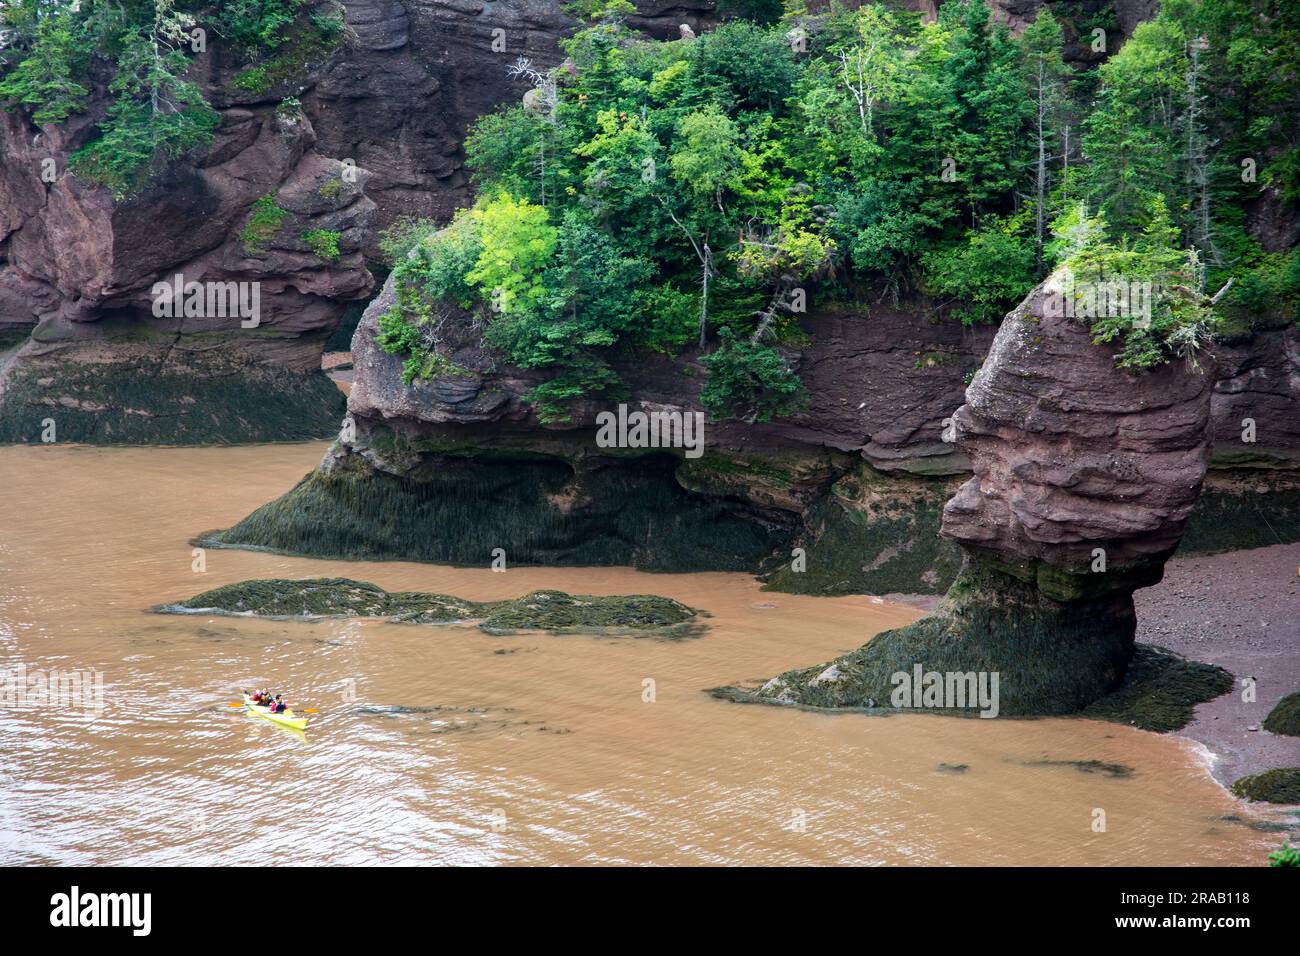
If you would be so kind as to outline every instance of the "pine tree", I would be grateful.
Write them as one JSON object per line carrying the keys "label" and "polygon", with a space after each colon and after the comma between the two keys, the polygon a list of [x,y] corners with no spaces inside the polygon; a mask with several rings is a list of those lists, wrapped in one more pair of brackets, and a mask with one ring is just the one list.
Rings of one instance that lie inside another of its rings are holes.
{"label": "pine tree", "polygon": [[1046,205],[1052,187],[1049,165],[1055,157],[1051,155],[1052,144],[1065,127],[1064,111],[1067,104],[1066,80],[1069,70],[1061,56],[1063,37],[1061,27],[1047,6],[1039,10],[1036,20],[1024,30],[1020,39],[1025,80],[1033,110],[1033,130],[1035,149],[1033,184],[1035,208],[1035,260],[1037,273],[1041,277],[1043,273],[1043,253],[1048,219]]}
{"label": "pine tree", "polygon": [[[6,49],[11,44],[29,44],[28,53],[0,83],[0,98],[31,109],[33,121],[39,125],[59,122],[80,109],[90,91],[73,78],[83,56],[84,38],[80,36],[72,12],[65,10],[39,15],[35,9],[17,8],[6,16]],[[19,13],[29,14],[20,19],[15,16]]]}
{"label": "pine tree", "polygon": [[102,136],[73,154],[68,167],[76,174],[106,186],[118,200],[127,197],[140,186],[159,157],[174,157],[209,142],[220,119],[194,83],[181,78],[189,63],[185,48],[194,18],[174,9],[174,0],[152,0],[153,16],[146,22],[129,27],[121,33],[116,75],[109,87],[116,97],[100,127]]}

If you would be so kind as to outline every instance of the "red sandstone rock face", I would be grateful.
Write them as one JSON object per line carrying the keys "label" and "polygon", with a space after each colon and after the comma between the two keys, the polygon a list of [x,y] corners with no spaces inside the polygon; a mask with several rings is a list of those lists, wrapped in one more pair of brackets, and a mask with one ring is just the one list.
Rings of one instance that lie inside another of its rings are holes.
{"label": "red sandstone rock face", "polygon": [[[218,42],[189,71],[223,119],[207,152],[173,163],[140,196],[115,204],[107,192],[66,174],[67,158],[89,138],[107,103],[102,88],[87,111],[41,131],[21,112],[0,112],[0,333],[34,328],[42,355],[61,349],[69,361],[82,361],[91,340],[96,360],[104,358],[105,318],[138,322],[151,333],[230,333],[219,347],[234,359],[307,370],[318,366],[321,343],[348,300],[366,295],[373,286],[360,251],[375,252],[381,227],[403,215],[446,217],[471,200],[468,178],[462,173],[464,133],[475,118],[525,91],[506,71],[519,55],[547,68],[563,59],[558,42],[578,25],[561,11],[561,0],[417,0],[359,0],[345,5],[345,19],[355,37],[312,71],[257,95],[240,92],[228,82],[243,65],[229,61]],[[211,321],[188,322],[183,329],[152,322],[150,288],[180,271],[187,281],[260,281],[263,319],[259,336]],[[642,1],[632,24],[657,36],[675,36],[682,21],[702,30],[713,21],[712,0]],[[254,201],[271,192],[295,217],[263,253],[247,255],[239,238]],[[309,228],[341,232],[339,262],[323,262],[298,237]],[[317,191],[346,158],[356,164],[358,176],[327,202]],[[296,121],[277,116],[275,106],[289,96],[301,99],[305,115]],[[57,161],[58,182],[42,182],[42,159]],[[492,50],[496,30],[504,31],[505,50]]]}
{"label": "red sandstone rock face", "polygon": [[[464,167],[463,140],[471,122],[505,102],[519,102],[528,87],[524,81],[510,77],[507,70],[521,56],[543,70],[558,65],[564,56],[559,42],[579,28],[579,23],[563,13],[561,0],[419,0],[405,4],[395,0],[355,0],[346,4],[345,20],[357,35],[357,42],[299,94],[319,133],[322,151],[341,158],[350,158],[373,175],[366,189],[379,206],[379,229],[401,216],[432,217],[446,222],[457,209],[472,202],[472,189]],[[632,26],[658,38],[676,38],[682,22],[701,32],[716,21],[713,0],[637,0],[639,15],[629,19]],[[377,249],[375,235],[367,248]]]}
{"label": "red sandstone rock face", "polygon": [[967,390],[967,402],[956,414],[958,444],[971,460],[974,473],[945,508],[941,534],[978,553],[1013,563],[1032,558],[1060,568],[1087,573],[1096,547],[1104,549],[1110,569],[1159,564],[1175,549],[1201,486],[1209,458],[1209,412],[1214,377],[1212,359],[1202,355],[1199,369],[1177,360],[1154,371],[1135,374],[1114,368],[1114,349],[1092,344],[1086,325],[1074,319],[1043,317],[1041,286],[1004,320],[984,365]]}
{"label": "red sandstone rock face", "polygon": [[[44,350],[101,338],[99,321],[107,317],[183,333],[228,333],[232,350],[253,344],[237,318],[192,318],[183,323],[154,320],[152,286],[179,273],[186,282],[255,281],[261,283],[261,341],[272,330],[281,344],[304,335],[322,336],[336,321],[344,299],[366,295],[373,283],[360,254],[362,236],[374,220],[374,205],[363,193],[364,173],[326,200],[319,187],[340,176],[341,164],[316,152],[314,131],[307,118],[285,119],[275,112],[225,109],[215,141],[197,165],[176,163],[139,195],[125,202],[113,202],[106,191],[62,172],[70,146],[57,138],[74,135],[63,127],[34,135],[24,117],[5,113],[0,142],[6,161],[0,180],[0,216],[10,231],[5,235],[6,267],[0,277],[0,323],[39,323],[34,337]],[[268,193],[292,216],[262,251],[248,252],[240,237],[253,201]],[[300,236],[308,228],[340,232],[340,259],[331,263],[314,254]],[[319,362],[319,343],[296,352],[277,350],[291,368],[308,369]],[[41,160],[56,156],[62,174],[52,185],[40,181]]]}
{"label": "red sandstone rock face", "polygon": [[[707,446],[757,454],[792,449],[828,449],[860,455],[880,469],[942,474],[964,473],[968,466],[953,444],[943,441],[944,421],[962,402],[965,376],[976,367],[993,336],[993,329],[968,330],[955,321],[928,323],[917,320],[917,312],[874,306],[870,309],[810,314],[803,324],[810,342],[806,351],[791,357],[807,388],[811,405],[800,413],[766,424],[708,421]],[[425,427],[490,425],[504,442],[546,441],[547,432],[594,430],[595,416],[612,405],[609,401],[590,401],[575,408],[570,424],[548,428],[537,422],[523,396],[544,378],[536,371],[516,370],[483,351],[480,332],[463,314],[443,323],[441,352],[465,372],[407,386],[401,382],[402,358],[384,353],[374,341],[379,317],[393,305],[391,280],[367,309],[351,344],[356,369],[348,408],[357,419],[400,424],[413,433]],[[629,388],[628,404],[666,410],[700,410],[698,395],[706,374],[693,351],[677,357],[639,355],[619,370]]]}
{"label": "red sandstone rock face", "polygon": [[1292,324],[1284,328],[1257,331],[1248,341],[1218,346],[1215,351],[1219,372],[1212,403],[1213,454],[1216,464],[1300,465],[1300,329]]}
{"label": "red sandstone rock face", "polygon": [[[347,299],[364,294],[368,282],[358,250],[374,251],[381,226],[404,214],[445,218],[472,199],[460,145],[472,119],[525,92],[506,70],[520,54],[545,67],[561,61],[559,41],[576,27],[557,0],[357,0],[346,4],[346,20],[357,37],[314,73],[257,96],[232,94],[227,82],[234,69],[214,49],[194,70],[224,120],[207,155],[176,167],[148,193],[124,205],[66,175],[51,186],[40,181],[40,159],[55,156],[62,173],[68,154],[88,136],[94,111],[39,132],[19,113],[0,113],[0,330],[43,326],[28,354],[60,352],[73,361],[105,358],[100,318],[130,315],[133,321],[172,335],[176,326],[156,324],[148,313],[151,283],[180,271],[192,279],[261,281],[266,335],[230,329],[221,347],[241,360],[305,371],[317,365],[321,339]],[[962,400],[962,378],[982,354],[992,334],[927,323],[917,313],[874,306],[870,314],[816,315],[806,322],[812,345],[796,360],[814,401],[806,412],[760,427],[720,425],[712,435],[742,450],[801,444],[859,453],[880,468],[952,474],[965,460],[941,439],[943,421]],[[1300,448],[1294,409],[1300,390],[1295,334],[1270,333],[1231,350],[1214,402],[1216,450],[1286,456]],[[519,397],[536,379],[507,371],[469,380],[446,380],[402,395],[391,386],[393,357],[375,356],[385,370],[359,398],[366,414],[440,422],[481,421],[520,422],[530,417]],[[637,399],[669,406],[689,406],[698,394],[700,376],[682,373],[693,364],[652,358],[625,373]],[[714,0],[638,0],[633,25],[654,36],[675,37],[682,22],[702,33],[717,21]],[[263,255],[246,256],[238,239],[252,202],[272,190],[298,220]],[[336,265],[318,260],[297,237],[304,227],[341,231],[344,256]],[[344,158],[356,162],[359,181],[327,203],[315,191]],[[1015,29],[1032,18],[1040,0],[994,0],[993,9]],[[307,118],[295,125],[274,116],[274,105],[290,94],[302,99]],[[1150,0],[1118,3],[1123,32],[1127,33]],[[1241,419],[1257,418],[1257,446],[1240,449]],[[219,333],[220,323],[190,321],[185,331]],[[505,30],[506,50],[491,50],[495,29]],[[1295,230],[1274,228],[1283,246]],[[911,0],[915,9],[932,10],[932,0]]]}

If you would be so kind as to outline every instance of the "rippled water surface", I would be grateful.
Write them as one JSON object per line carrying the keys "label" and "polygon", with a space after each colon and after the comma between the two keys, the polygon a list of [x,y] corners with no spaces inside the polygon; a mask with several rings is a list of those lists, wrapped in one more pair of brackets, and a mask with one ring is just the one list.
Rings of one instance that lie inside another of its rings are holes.
{"label": "rippled water surface", "polygon": [[[102,672],[105,706],[99,714],[0,706],[0,863],[237,863],[268,852],[294,863],[750,863],[1166,864],[1259,863],[1277,840],[1224,817],[1250,813],[1211,781],[1195,744],[1104,723],[826,715],[714,701],[703,690],[825,660],[918,613],[863,597],[813,598],[762,592],[749,576],[730,574],[648,575],[625,569],[463,569],[415,564],[322,561],[209,549],[205,573],[192,571],[191,536],[233,522],[291,486],[320,459],[324,444],[207,449],[0,448],[0,667],[10,675],[59,669]],[[675,641],[534,634],[496,638],[471,628],[444,629],[357,621],[300,622],[156,615],[150,607],[248,577],[353,576],[395,590],[429,590],[480,600],[514,597],[540,587],[601,594],[659,592],[712,613],[703,637]],[[239,687],[270,683],[319,713],[304,736],[231,711]],[[1126,777],[1086,771],[1068,761],[1097,761],[1132,768]],[[1105,811],[1106,832],[1093,832],[1096,810]],[[655,701],[643,701],[646,679],[654,681]]]}

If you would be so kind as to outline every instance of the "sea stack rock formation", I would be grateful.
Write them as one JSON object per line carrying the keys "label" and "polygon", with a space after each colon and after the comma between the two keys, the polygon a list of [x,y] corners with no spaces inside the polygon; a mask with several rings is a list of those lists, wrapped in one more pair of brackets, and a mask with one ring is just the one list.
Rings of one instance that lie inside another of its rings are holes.
{"label": "sea stack rock formation", "polygon": [[[583,402],[565,423],[540,423],[526,398],[538,374],[510,366],[485,347],[472,317],[452,310],[442,328],[442,350],[457,369],[426,381],[402,382],[402,358],[384,351],[376,341],[380,317],[393,306],[396,294],[391,277],[362,317],[351,344],[356,371],[343,433],[317,469],[295,488],[224,532],[203,538],[209,544],[338,557],[379,557],[486,565],[496,548],[506,549],[512,563],[631,564],[646,570],[772,570],[774,588],[812,592],[943,590],[958,568],[957,548],[936,538],[940,508],[967,464],[943,438],[943,419],[961,400],[964,373],[973,370],[993,336],[952,323],[922,324],[904,310],[814,312],[805,318],[811,344],[799,361],[814,403],[789,418],[754,424],[709,419],[701,457],[685,457],[679,449],[604,449],[596,444],[596,415],[611,403]],[[629,409],[696,414],[703,378],[698,353],[688,350],[682,357],[642,356],[618,368],[629,385]],[[790,573],[789,554],[796,543],[808,553],[807,573]]]}
{"label": "sea stack rock formation", "polygon": [[[1200,491],[1209,458],[1209,420],[1214,371],[1209,357],[1175,361],[1140,375],[1115,368],[1113,348],[1093,344],[1085,323],[1048,314],[1049,285],[1044,283],[1007,316],[955,419],[956,440],[975,471],[944,508],[941,534],[964,549],[964,565],[939,610],[914,624],[882,634],[840,660],[779,675],[745,698],[822,707],[890,707],[898,673],[997,674],[1002,715],[1061,714],[1077,711],[1119,685],[1134,651],[1135,617],[1132,592],[1158,582]],[[951,706],[913,701],[906,706]]]}

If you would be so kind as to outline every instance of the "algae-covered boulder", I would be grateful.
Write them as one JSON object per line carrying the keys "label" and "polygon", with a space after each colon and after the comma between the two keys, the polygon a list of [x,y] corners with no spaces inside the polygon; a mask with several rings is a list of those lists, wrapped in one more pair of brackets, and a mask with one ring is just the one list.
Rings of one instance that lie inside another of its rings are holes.
{"label": "algae-covered boulder", "polygon": [[[31,333],[0,369],[0,443],[220,444],[317,439],[336,433],[344,402],[337,387],[319,371],[322,348],[348,302],[367,297],[374,283],[361,252],[363,238],[372,231],[377,207],[365,192],[366,172],[321,152],[310,120],[285,121],[268,101],[241,107],[212,98],[221,118],[209,147],[172,158],[139,193],[123,200],[81,176],[61,175],[47,185],[37,172],[56,157],[61,170],[107,106],[99,82],[85,112],[38,130],[16,111],[0,115],[0,311],[0,330],[20,324]],[[334,236],[337,255],[318,256],[300,236],[315,229]],[[209,62],[215,83],[239,60],[231,56]]]}
{"label": "algae-covered boulder", "polygon": [[490,607],[479,627],[491,633],[502,633],[514,630],[544,630],[551,631],[647,629],[658,629],[683,624],[695,616],[695,611],[675,600],[653,595],[634,595],[611,597],[577,596],[554,590],[539,590],[512,601],[497,602]]}
{"label": "algae-covered boulder", "polygon": [[1252,801],[1291,805],[1300,805],[1300,768],[1278,768],[1242,777],[1232,784],[1231,791],[1236,796]]}
{"label": "algae-covered boulder", "polygon": [[326,578],[305,580],[274,579],[250,580],[215,588],[163,609],[174,613],[203,611],[253,616],[376,616],[386,613],[389,595],[384,590],[372,584],[344,578]]}
{"label": "algae-covered boulder", "polygon": [[1264,729],[1271,733],[1292,736],[1300,736],[1300,692],[1295,692],[1285,697],[1276,705],[1263,722]]}
{"label": "algae-covered boulder", "polygon": [[1081,710],[1081,716],[1124,724],[1153,732],[1169,732],[1182,729],[1193,719],[1195,706],[1225,694],[1233,688],[1233,676],[1220,666],[1189,660],[1159,646],[1138,643],[1120,688]]}
{"label": "algae-covered boulder", "polygon": [[1131,592],[1159,581],[1198,495],[1209,457],[1209,410],[1213,377],[1208,358],[1197,365],[1179,360],[1139,374],[1116,368],[1114,347],[1094,345],[1087,325],[1050,310],[1051,279],[1032,292],[1004,321],[955,418],[957,442],[975,472],[945,506],[940,534],[965,550],[963,567],[938,611],[904,628],[888,631],[837,661],[784,673],[750,692],[734,692],[735,698],[819,707],[905,707],[1011,715],[1050,715],[1076,712],[1120,687],[1133,654],[1136,619]]}
{"label": "algae-covered boulder", "polygon": [[598,596],[574,595],[554,590],[538,590],[516,599],[478,603],[447,595],[423,592],[388,592],[375,585],[344,578],[296,580],[278,579],[244,581],[210,590],[187,600],[157,608],[161,613],[197,613],[276,618],[372,617],[396,622],[435,625],[473,622],[486,633],[501,634],[533,630],[552,633],[641,634],[667,636],[684,636],[699,612],[675,600],[657,595]]}

